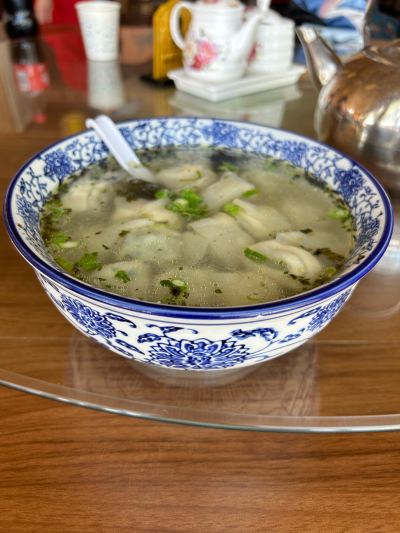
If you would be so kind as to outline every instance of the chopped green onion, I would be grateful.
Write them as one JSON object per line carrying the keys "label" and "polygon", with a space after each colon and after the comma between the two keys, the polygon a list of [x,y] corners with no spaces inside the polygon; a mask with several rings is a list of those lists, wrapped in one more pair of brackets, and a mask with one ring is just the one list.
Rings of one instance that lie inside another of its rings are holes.
{"label": "chopped green onion", "polygon": [[257,263],[261,263],[267,261],[268,259],[267,257],[262,254],[250,249],[251,248],[246,248],[244,252],[245,256],[253,261]]}
{"label": "chopped green onion", "polygon": [[54,216],[57,218],[58,218],[65,214],[66,210],[62,208],[60,208],[54,205],[47,205],[47,208],[54,212]]}
{"label": "chopped green onion", "polygon": [[335,208],[330,211],[328,216],[332,218],[339,219],[343,219],[341,220],[348,218],[350,215],[349,211],[346,210],[341,208]]}
{"label": "chopped green onion", "polygon": [[73,265],[64,259],[60,257],[56,258],[55,257],[55,261],[63,268],[68,271],[72,271],[74,267],[73,266]]}
{"label": "chopped green onion", "polygon": [[325,269],[326,273],[332,275],[336,273],[337,269],[334,267],[325,267]]}
{"label": "chopped green onion", "polygon": [[218,290],[217,288],[214,292],[218,294],[222,294],[222,290],[218,288]]}
{"label": "chopped green onion", "polygon": [[105,250],[109,250],[109,247],[103,244],[102,246]]}
{"label": "chopped green onion", "polygon": [[79,247],[82,244],[81,241],[66,241],[68,242],[64,242],[58,243],[58,246],[62,249],[71,249]]}
{"label": "chopped green onion", "polygon": [[247,191],[243,195],[244,197],[248,197],[252,195],[260,193],[259,192],[259,190],[255,189]]}
{"label": "chopped green onion", "polygon": [[164,198],[170,198],[174,195],[173,194],[170,190],[166,189],[163,189],[156,192],[155,196],[157,199]]}
{"label": "chopped green onion", "polygon": [[305,234],[308,234],[314,231],[308,228],[307,229],[301,230],[299,231]]}
{"label": "chopped green onion", "polygon": [[130,234],[130,230],[122,230],[119,234],[119,236],[123,237],[127,235],[129,232]]}
{"label": "chopped green onion", "polygon": [[238,214],[240,210],[239,206],[237,206],[231,202],[227,202],[223,207],[223,210],[228,213],[232,214],[234,216]]}
{"label": "chopped green onion", "polygon": [[238,168],[232,165],[225,161],[219,166],[220,170],[227,170],[231,171],[236,172],[239,170]]}
{"label": "chopped green onion", "polygon": [[56,235],[51,236],[50,241],[51,243],[56,244],[67,242],[69,239],[69,238],[66,232],[61,232],[63,233],[54,234]]}

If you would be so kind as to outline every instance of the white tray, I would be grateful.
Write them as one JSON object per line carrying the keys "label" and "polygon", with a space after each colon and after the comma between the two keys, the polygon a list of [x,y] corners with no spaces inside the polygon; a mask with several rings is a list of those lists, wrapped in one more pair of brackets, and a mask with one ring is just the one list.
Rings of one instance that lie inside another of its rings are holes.
{"label": "white tray", "polygon": [[168,77],[174,81],[176,87],[182,91],[213,102],[217,102],[237,97],[256,93],[296,83],[300,77],[307,69],[301,65],[294,65],[287,71],[282,73],[272,74],[249,74],[238,80],[225,84],[213,85],[202,83],[190,78],[185,74],[184,69],[175,69],[168,72]]}

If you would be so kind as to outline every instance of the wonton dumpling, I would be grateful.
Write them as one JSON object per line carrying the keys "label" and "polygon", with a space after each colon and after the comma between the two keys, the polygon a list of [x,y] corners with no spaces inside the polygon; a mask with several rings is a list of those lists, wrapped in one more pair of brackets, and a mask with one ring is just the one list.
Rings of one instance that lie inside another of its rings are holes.
{"label": "wonton dumpling", "polygon": [[314,229],[316,221],[318,223],[327,217],[327,215],[332,207],[328,196],[320,192],[318,199],[310,196],[308,197],[301,195],[299,189],[298,192],[299,196],[298,201],[295,201],[288,196],[282,199],[276,204],[276,208],[286,216],[293,222],[294,227],[301,228],[305,228],[309,227]]}
{"label": "wonton dumpling", "polygon": [[142,229],[151,227],[153,224],[151,221],[143,219],[136,220],[130,221],[124,224],[118,223],[113,224],[105,228],[103,228],[94,235],[90,237],[90,249],[102,252],[104,251],[104,246],[106,246],[115,252],[115,247],[122,243],[123,236],[120,236],[121,232],[134,232]]}
{"label": "wonton dumpling", "polygon": [[148,201],[144,199],[140,199],[129,201],[123,196],[117,196],[114,200],[114,208],[115,208],[111,217],[111,221],[116,222],[121,222],[131,220],[142,216],[142,209],[147,202]]}
{"label": "wonton dumpling", "polygon": [[278,195],[282,185],[282,178],[276,173],[267,170],[253,169],[249,170],[241,171],[241,177],[244,179],[249,181],[262,193],[275,196],[277,193]]}
{"label": "wonton dumpling", "polygon": [[62,206],[68,208],[73,209],[73,213],[78,213],[86,211],[88,208],[88,198],[92,188],[92,185],[88,182],[83,182],[78,185],[72,184],[69,189],[67,193],[63,195],[62,200]]}
{"label": "wonton dumpling", "polygon": [[242,196],[245,192],[255,189],[254,185],[240,178],[232,172],[227,172],[224,176],[212,185],[203,191],[201,196],[211,212],[214,212],[222,208],[224,204],[229,202],[236,198]]}
{"label": "wonton dumpling", "polygon": [[199,191],[212,184],[217,178],[215,174],[208,168],[200,164],[186,164],[181,166],[165,169],[161,171],[157,174],[158,181],[165,187],[174,192],[179,192],[186,188],[189,188],[195,191]]}
{"label": "wonton dumpling", "polygon": [[182,225],[183,221],[180,215],[169,210],[165,206],[171,201],[165,198],[161,198],[153,201],[147,202],[141,209],[141,216],[151,220],[155,223],[160,224],[166,224],[180,228]]}
{"label": "wonton dumpling", "polygon": [[240,268],[244,263],[244,250],[254,242],[251,236],[241,230],[237,223],[229,216],[223,213],[218,213],[211,217],[199,220],[188,225],[188,227],[198,234],[205,238],[209,244],[208,249],[215,261],[225,268]]}
{"label": "wonton dumpling", "polygon": [[[90,274],[90,277],[95,284],[101,287],[105,284],[118,287],[119,289],[123,289],[124,295],[132,297],[146,297],[146,288],[150,281],[150,275],[148,266],[138,261],[119,261],[104,265],[101,271],[95,271]],[[121,270],[125,272],[131,281],[125,283],[122,278],[115,278],[115,274]],[[107,281],[100,282],[99,278]]]}
{"label": "wonton dumpling", "polygon": [[208,246],[208,241],[203,236],[190,232],[186,232],[181,235],[183,245],[182,264],[187,264],[193,266],[197,266],[200,261],[204,258],[207,252]]}
{"label": "wonton dumpling", "polygon": [[[153,262],[160,264],[177,260],[181,256],[182,244],[181,234],[168,228],[155,228],[154,225],[142,228],[137,231],[131,231],[124,237],[120,247],[120,255],[126,259],[130,258],[134,258],[142,261]],[[123,229],[129,227],[127,223]]]}
{"label": "wonton dumpling", "polygon": [[68,208],[72,209],[74,213],[78,213],[106,207],[115,195],[114,187],[107,183],[99,183],[86,181],[79,185],[72,184],[69,191],[63,195],[62,202],[62,206]]}
{"label": "wonton dumpling", "polygon": [[258,206],[242,200],[236,199],[232,202],[241,209],[239,211],[235,216],[239,226],[257,240],[265,239],[279,231],[290,229],[291,225],[285,216],[272,207],[266,206]]}
{"label": "wonton dumpling", "polygon": [[334,234],[319,230],[319,231],[306,234],[300,231],[295,231],[279,233],[276,236],[276,240],[282,244],[298,246],[302,246],[307,249],[314,251],[320,248],[330,248],[332,252],[345,256],[349,253],[351,242],[351,237],[349,234],[347,241],[343,241],[343,234],[341,239],[335,239]]}
{"label": "wonton dumpling", "polygon": [[274,240],[270,240],[254,244],[251,249],[266,256],[267,258],[278,262],[282,261],[290,273],[299,276],[306,278],[313,282],[321,271],[322,269],[322,265],[317,258],[307,251],[294,246],[284,245]]}

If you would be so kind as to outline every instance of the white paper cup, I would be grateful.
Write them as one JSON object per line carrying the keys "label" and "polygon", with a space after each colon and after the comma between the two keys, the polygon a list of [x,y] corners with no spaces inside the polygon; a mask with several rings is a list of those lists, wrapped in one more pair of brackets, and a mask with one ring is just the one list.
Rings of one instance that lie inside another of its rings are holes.
{"label": "white paper cup", "polygon": [[86,55],[89,60],[98,61],[105,61],[117,59],[119,54],[118,42],[120,11],[121,6],[118,2],[104,0],[106,1],[95,1],[79,2],[74,6],[76,7],[83,38]]}
{"label": "white paper cup", "polygon": [[94,61],[88,60],[88,103],[90,107],[102,110],[114,110],[125,104],[125,97],[122,80],[120,67],[117,61]]}

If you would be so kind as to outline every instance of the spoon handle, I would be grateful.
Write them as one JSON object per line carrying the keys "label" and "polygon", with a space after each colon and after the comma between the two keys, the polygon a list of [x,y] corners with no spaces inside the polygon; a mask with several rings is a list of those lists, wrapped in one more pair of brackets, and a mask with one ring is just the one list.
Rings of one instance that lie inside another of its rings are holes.
{"label": "spoon handle", "polygon": [[110,118],[104,115],[100,115],[95,119],[86,119],[86,127],[94,129],[123,169],[125,170],[135,178],[150,182],[154,182],[154,177],[149,170],[142,166],[141,162],[128,144],[115,124]]}

